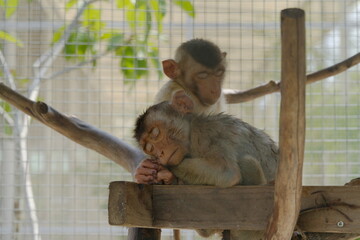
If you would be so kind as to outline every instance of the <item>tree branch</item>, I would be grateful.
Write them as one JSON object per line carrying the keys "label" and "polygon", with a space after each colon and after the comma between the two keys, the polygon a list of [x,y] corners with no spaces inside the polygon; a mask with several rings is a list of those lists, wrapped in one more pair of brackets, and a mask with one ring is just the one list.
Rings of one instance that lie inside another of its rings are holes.
{"label": "tree branch", "polygon": [[23,96],[1,83],[0,84],[0,97],[6,101],[13,105],[26,114],[34,118],[63,135],[75,142],[85,147],[96,151],[120,165],[128,171],[132,173],[140,161],[144,159],[145,155],[138,149],[109,134],[74,117],[70,117],[60,113],[43,102],[35,102]]}
{"label": "tree branch", "polygon": [[83,61],[72,66],[68,67],[65,68],[61,70],[56,72],[50,76],[45,78],[48,79],[52,79],[57,77],[63,74],[79,68],[83,66],[93,62],[94,61],[103,57],[110,53],[109,51],[106,51],[102,53],[97,55],[90,59],[86,61]]}
{"label": "tree branch", "polygon": [[[250,101],[257,98],[271,93],[280,91],[280,82],[271,81],[268,83],[245,91],[231,90],[228,89],[224,90],[226,98],[228,104],[242,103],[243,102]],[[311,74],[307,75],[306,85],[329,77],[334,76],[345,71],[350,68],[360,63],[360,53],[359,53],[339,63]]]}

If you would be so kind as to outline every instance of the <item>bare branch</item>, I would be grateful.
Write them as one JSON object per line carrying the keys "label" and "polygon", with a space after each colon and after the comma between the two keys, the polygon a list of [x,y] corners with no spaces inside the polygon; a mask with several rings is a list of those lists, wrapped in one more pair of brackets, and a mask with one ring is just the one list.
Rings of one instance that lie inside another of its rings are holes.
{"label": "bare branch", "polygon": [[29,99],[35,100],[38,94],[40,81],[45,75],[49,68],[57,57],[64,47],[70,35],[73,30],[77,25],[80,18],[82,14],[85,10],[88,5],[97,1],[98,0],[90,0],[88,1],[83,1],[81,6],[78,11],[76,15],[70,24],[66,29],[61,39],[55,44],[46,52],[37,59],[33,65],[35,75],[31,84],[28,89],[29,95]]}
{"label": "bare branch", "polygon": [[75,142],[85,147],[96,151],[120,165],[128,171],[132,173],[137,165],[145,156],[140,150],[105,132],[78,119],[74,117],[65,116],[59,112],[42,102],[34,102],[7,87],[4,84],[0,83],[0,97],[28,115],[34,118]]}
{"label": "bare branch", "polygon": [[[245,91],[231,90],[224,90],[227,102],[229,104],[241,103],[255,99],[271,93],[280,91],[280,82],[271,81],[268,83]],[[311,74],[307,75],[306,85],[329,77],[334,76],[345,71],[350,68],[360,63],[360,53],[359,53],[339,63]]]}
{"label": "bare branch", "polygon": [[83,66],[91,63],[98,59],[103,57],[110,53],[109,51],[106,51],[102,53],[95,56],[89,60],[81,62],[75,65],[68,67],[65,68],[57,72],[48,77],[46,77],[46,79],[50,79],[55,78],[63,74],[79,68]]}
{"label": "bare branch", "polygon": [[15,90],[16,90],[16,87],[14,79],[12,74],[11,73],[6,60],[4,56],[2,51],[0,49],[0,64],[1,62],[3,73],[4,71],[5,78],[9,84],[12,89]]}

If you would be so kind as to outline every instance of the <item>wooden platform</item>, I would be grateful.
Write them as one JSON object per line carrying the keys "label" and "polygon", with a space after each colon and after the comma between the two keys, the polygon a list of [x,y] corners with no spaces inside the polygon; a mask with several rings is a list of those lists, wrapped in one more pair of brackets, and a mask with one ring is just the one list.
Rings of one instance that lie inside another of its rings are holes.
{"label": "wooden platform", "polygon": [[[143,185],[130,182],[119,181],[110,183],[109,208],[109,224],[131,227],[162,228],[177,228],[188,229],[203,228],[261,230],[265,229],[274,206],[274,186],[239,186],[228,188],[221,188],[210,186],[168,185]],[[315,232],[327,232],[360,233],[360,186],[303,186],[301,212],[298,222],[299,227],[304,231]]]}

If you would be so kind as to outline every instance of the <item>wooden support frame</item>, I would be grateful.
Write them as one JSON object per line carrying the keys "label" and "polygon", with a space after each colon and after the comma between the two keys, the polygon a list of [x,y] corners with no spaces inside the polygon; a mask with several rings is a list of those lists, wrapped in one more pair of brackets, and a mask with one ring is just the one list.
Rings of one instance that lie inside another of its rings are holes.
{"label": "wooden support frame", "polygon": [[281,37],[282,49],[281,82],[280,86],[281,90],[280,123],[279,143],[280,153],[280,159],[275,184],[274,203],[274,207],[272,215],[266,230],[265,239],[291,239],[297,220],[300,209],[302,184],[302,174],[304,153],[305,137],[305,86],[306,82],[305,43],[305,12],[300,9],[286,9],[281,12]]}
{"label": "wooden support frame", "polygon": [[[273,210],[274,202],[274,186],[237,186],[229,188],[221,188],[212,186],[166,185],[143,185],[130,182],[120,182],[111,182],[109,189],[109,224],[131,227],[197,229],[195,228],[220,229],[265,230],[269,218]],[[360,186],[305,186],[301,193],[300,217],[297,223],[300,229],[311,232],[356,233],[360,233]]]}

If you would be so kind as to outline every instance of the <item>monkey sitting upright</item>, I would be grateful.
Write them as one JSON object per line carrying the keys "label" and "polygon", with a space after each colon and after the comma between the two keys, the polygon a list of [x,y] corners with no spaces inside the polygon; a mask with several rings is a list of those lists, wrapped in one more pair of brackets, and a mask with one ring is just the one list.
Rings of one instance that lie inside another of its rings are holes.
{"label": "monkey sitting upright", "polygon": [[[279,155],[278,148],[272,139],[262,131],[236,118],[226,114],[208,115],[199,115],[191,113],[184,113],[184,109],[192,108],[191,100],[185,94],[181,100],[175,98],[171,103],[163,102],[151,107],[137,119],[134,136],[145,153],[153,157],[162,165],[167,167],[158,172],[158,181],[172,182],[175,177],[185,184],[212,185],[223,187],[238,185],[256,185],[265,184],[274,180]],[[231,231],[231,239],[262,239],[263,231]],[[222,230],[198,230],[199,234],[206,237]]]}
{"label": "monkey sitting upright", "polygon": [[170,101],[178,92],[185,92],[193,102],[194,107],[193,111],[197,113],[214,114],[224,112],[226,100],[222,88],[226,67],[226,53],[221,51],[217,45],[210,41],[196,38],[198,39],[192,39],[181,44],[176,50],[174,59],[169,59],[162,61],[163,70],[166,76],[170,78],[168,82],[164,84],[155,97],[155,103],[159,103],[163,101]]}
{"label": "monkey sitting upright", "polygon": [[[182,101],[184,94],[192,101],[191,108],[186,105],[181,105],[188,108],[183,111],[201,114],[216,114],[225,111],[225,96],[223,92],[222,87],[226,69],[226,53],[221,51],[217,45],[210,41],[203,39],[192,39],[183,43],[177,48],[174,59],[167,59],[162,62],[164,74],[171,79],[160,89],[155,98],[155,103],[166,101],[173,99],[180,99],[176,102]],[[136,168],[134,175],[136,182],[144,184],[149,184],[153,182],[158,170],[158,165],[148,159],[144,159]]]}

